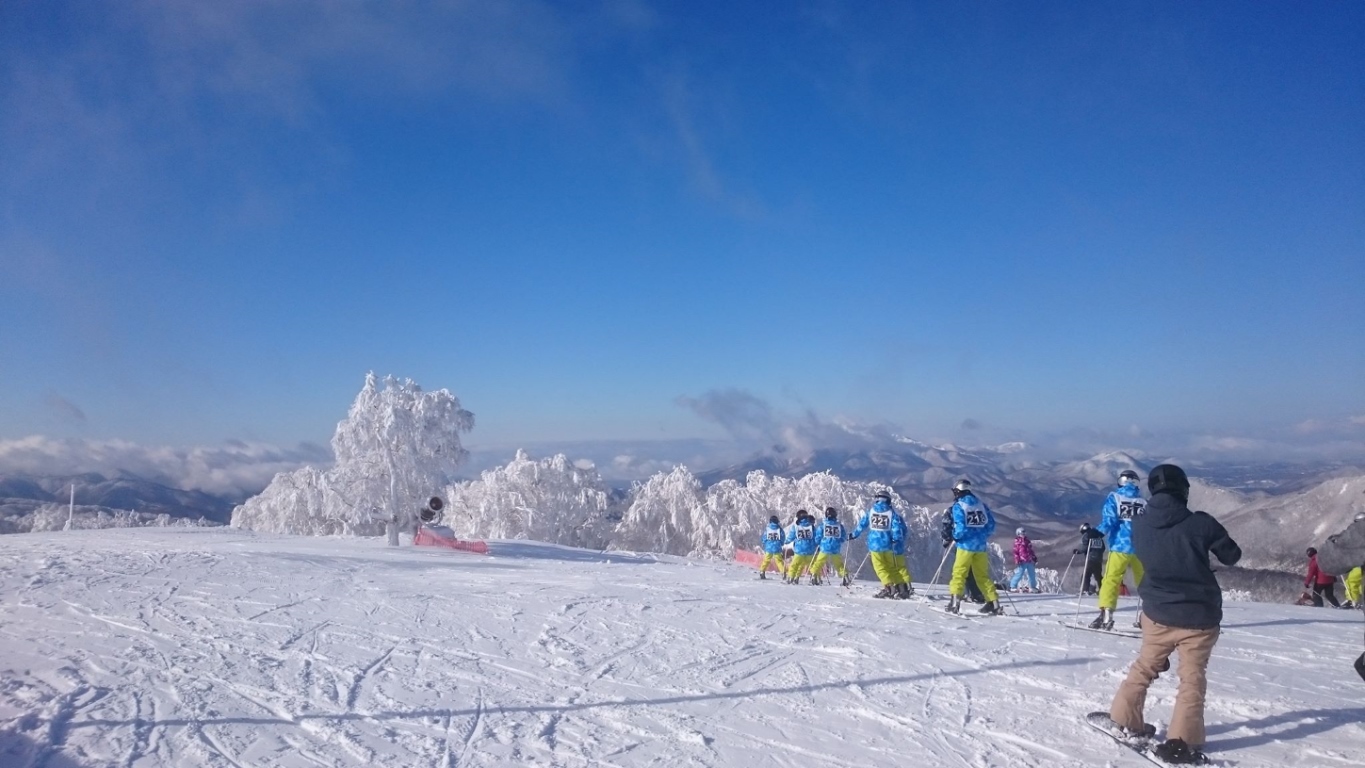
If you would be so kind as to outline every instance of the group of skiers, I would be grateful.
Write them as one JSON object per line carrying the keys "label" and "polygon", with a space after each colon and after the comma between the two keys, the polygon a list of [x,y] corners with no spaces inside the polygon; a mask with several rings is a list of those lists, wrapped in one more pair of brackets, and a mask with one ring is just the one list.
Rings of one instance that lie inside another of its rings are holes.
{"label": "group of skiers", "polygon": [[[1106,497],[1099,526],[1081,525],[1081,545],[1073,554],[1086,556],[1081,592],[1098,595],[1100,613],[1089,627],[1111,630],[1124,577],[1131,571],[1142,601],[1136,625],[1142,630],[1142,645],[1107,713],[1092,713],[1087,719],[1132,744],[1141,744],[1158,760],[1172,764],[1200,764],[1208,761],[1202,750],[1206,737],[1204,714],[1208,663],[1220,632],[1223,593],[1210,565],[1211,556],[1227,567],[1238,563],[1243,552],[1217,519],[1188,507],[1190,483],[1181,467],[1165,463],[1154,468],[1146,479],[1150,500],[1142,497],[1138,473],[1127,469],[1119,474],[1117,488]],[[796,525],[785,533],[774,516],[765,533],[764,571],[773,557],[782,572],[781,543],[793,543],[797,553],[785,571],[789,581],[798,581],[816,548],[822,551],[811,566],[814,584],[826,556],[848,584],[840,547],[868,529],[870,556],[884,587],[877,597],[909,597],[910,576],[904,560],[906,529],[904,519],[892,508],[890,494],[882,492],[847,537],[834,509],[827,509],[824,529],[815,531],[813,519],[802,510]],[[996,526],[995,516],[963,479],[953,485],[954,503],[943,515],[944,548],[957,547],[949,588],[948,612],[957,613],[970,584],[981,588],[984,614],[999,613],[998,592],[991,578],[987,544]],[[1365,563],[1365,514],[1360,514],[1346,531],[1326,540],[1322,564],[1311,547],[1308,585],[1335,605],[1333,569],[1347,571],[1348,604],[1360,605],[1360,572]],[[1172,717],[1161,741],[1143,717],[1148,687],[1171,667],[1170,656],[1179,653],[1179,680]],[[1015,539],[1013,589],[1027,575],[1031,589],[1036,589],[1036,556],[1023,528],[1018,528]],[[1354,665],[1365,679],[1364,652]]]}
{"label": "group of skiers", "polygon": [[[770,517],[763,535],[763,556],[760,567],[760,578],[765,578],[770,564],[790,584],[800,583],[802,577],[809,574],[811,584],[820,584],[827,567],[839,574],[843,587],[851,584],[842,551],[845,542],[857,539],[866,531],[869,558],[884,588],[874,597],[902,599],[912,597],[911,575],[904,555],[908,528],[902,515],[894,509],[889,492],[878,492],[871,508],[863,513],[856,527],[850,532],[838,519],[838,511],[833,507],[826,507],[824,521],[819,523],[804,509],[798,511],[794,523],[785,529],[776,515]],[[784,546],[791,546],[793,556],[789,562],[784,560]]]}

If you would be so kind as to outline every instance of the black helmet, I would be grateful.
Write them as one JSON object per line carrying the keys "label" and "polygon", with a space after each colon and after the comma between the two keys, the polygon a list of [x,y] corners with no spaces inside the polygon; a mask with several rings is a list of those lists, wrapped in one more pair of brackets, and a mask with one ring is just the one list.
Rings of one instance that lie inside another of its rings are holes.
{"label": "black helmet", "polygon": [[1310,557],[1317,555],[1317,550],[1310,546],[1307,550],[1307,555]]}
{"label": "black helmet", "polygon": [[838,514],[836,508],[832,507],[827,507],[825,510],[825,519],[836,519]]}
{"label": "black helmet", "polygon": [[798,521],[802,520],[810,516],[806,509],[799,509],[796,516]]}
{"label": "black helmet", "polygon": [[1148,477],[1148,484],[1149,492],[1153,495],[1164,492],[1173,494],[1184,500],[1188,499],[1190,484],[1185,472],[1178,466],[1171,464],[1161,464],[1151,470]]}
{"label": "black helmet", "polygon": [[776,524],[780,524],[780,518],[776,515],[771,515],[769,519],[769,523]]}
{"label": "black helmet", "polygon": [[1131,484],[1136,486],[1140,481],[1139,475],[1134,470],[1124,470],[1118,474],[1118,485],[1122,486]]}
{"label": "black helmet", "polygon": [[1091,529],[1091,525],[1087,522],[1085,522],[1079,525],[1079,530],[1083,532]]}
{"label": "black helmet", "polygon": [[883,490],[876,493],[873,499],[881,499],[887,501],[889,504],[891,501],[891,494],[887,491]]}

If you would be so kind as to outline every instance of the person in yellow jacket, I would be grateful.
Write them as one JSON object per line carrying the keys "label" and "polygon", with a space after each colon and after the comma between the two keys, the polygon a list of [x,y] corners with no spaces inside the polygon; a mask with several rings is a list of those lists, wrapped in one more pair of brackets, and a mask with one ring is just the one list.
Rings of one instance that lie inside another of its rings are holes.
{"label": "person in yellow jacket", "polygon": [[1362,567],[1357,566],[1353,569],[1344,577],[1345,585],[1345,591],[1347,602],[1343,607],[1362,608]]}

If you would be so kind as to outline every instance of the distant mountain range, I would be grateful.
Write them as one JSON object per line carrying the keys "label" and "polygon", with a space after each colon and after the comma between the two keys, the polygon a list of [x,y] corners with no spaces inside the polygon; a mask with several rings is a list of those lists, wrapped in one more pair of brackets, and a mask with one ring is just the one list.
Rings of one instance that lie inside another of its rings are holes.
{"label": "distant mountain range", "polygon": [[68,476],[42,476],[19,474],[0,474],[0,533],[31,531],[36,516],[41,513],[49,516],[65,511],[71,499],[71,489],[74,485],[77,516],[122,515],[127,518],[130,511],[142,519],[165,514],[176,519],[198,520],[202,518],[210,523],[225,524],[230,520],[231,511],[237,500],[197,491],[181,490],[126,474],[111,479],[95,472]]}

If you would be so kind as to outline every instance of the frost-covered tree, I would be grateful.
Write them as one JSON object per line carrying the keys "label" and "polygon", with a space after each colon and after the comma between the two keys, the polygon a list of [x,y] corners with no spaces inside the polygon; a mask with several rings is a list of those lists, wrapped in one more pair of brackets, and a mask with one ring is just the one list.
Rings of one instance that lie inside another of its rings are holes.
{"label": "frost-covered tree", "polygon": [[339,422],[331,443],[337,462],[324,472],[311,467],[277,475],[265,491],[234,509],[231,525],[239,528],[309,535],[374,535],[384,532],[384,521],[397,512],[401,518],[416,510],[426,498],[445,487],[458,464],[467,456],[459,435],[473,428],[473,414],[463,409],[457,397],[445,388],[425,393],[417,383],[388,376],[381,381],[371,372],[344,420]]}
{"label": "frost-covered tree", "polygon": [[535,461],[520,449],[506,466],[483,472],[480,479],[454,485],[448,489],[449,506],[445,521],[461,538],[529,539],[585,548],[604,548],[609,531],[610,495],[599,474],[593,469],[576,466],[563,454]]}
{"label": "frost-covered tree", "polygon": [[700,483],[685,466],[679,466],[667,473],[659,473],[633,488],[632,500],[613,536],[611,548],[620,550],[653,552],[684,555],[693,553],[696,549],[693,540],[694,516],[700,516],[706,500]]}

